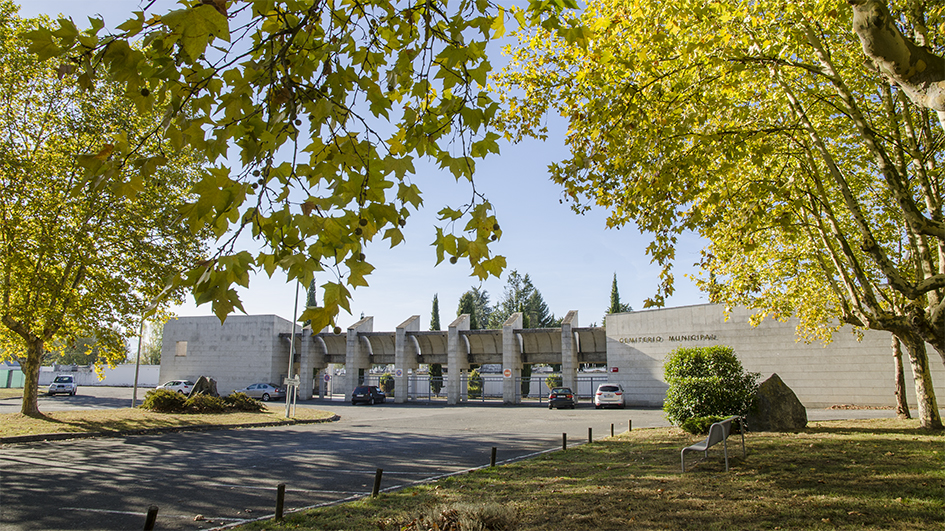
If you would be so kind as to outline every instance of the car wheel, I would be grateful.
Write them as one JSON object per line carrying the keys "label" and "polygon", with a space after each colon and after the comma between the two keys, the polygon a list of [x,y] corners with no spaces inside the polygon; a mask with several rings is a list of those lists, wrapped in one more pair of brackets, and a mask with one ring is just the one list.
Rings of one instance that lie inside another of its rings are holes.
{"label": "car wheel", "polygon": [[74,389],[71,394],[72,396],[76,396],[77,392],[77,389]]}
{"label": "car wheel", "polygon": [[373,397],[371,397],[368,402],[368,405],[374,405],[375,403],[375,401]]}
{"label": "car wheel", "polygon": [[179,389],[177,392],[182,395],[184,394],[182,390]]}
{"label": "car wheel", "polygon": [[269,401],[270,397],[271,396],[267,393],[264,393],[261,398],[262,400],[262,401],[266,402]]}

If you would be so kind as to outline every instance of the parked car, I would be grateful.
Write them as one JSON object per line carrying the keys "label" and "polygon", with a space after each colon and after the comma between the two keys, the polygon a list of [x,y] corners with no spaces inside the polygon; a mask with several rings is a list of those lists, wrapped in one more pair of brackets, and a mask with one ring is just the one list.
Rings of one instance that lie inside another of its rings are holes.
{"label": "parked car", "polygon": [[68,394],[74,396],[77,394],[77,385],[75,381],[75,377],[72,375],[58,375],[48,387],[47,394],[51,396],[58,394]]}
{"label": "parked car", "polygon": [[188,396],[193,389],[194,383],[188,380],[173,380],[157,386],[157,389],[165,389],[177,392]]}
{"label": "parked car", "polygon": [[549,396],[549,409],[559,408],[559,409],[563,407],[573,409],[575,408],[577,401],[577,397],[570,388],[564,387],[553,388]]}
{"label": "parked car", "polygon": [[377,386],[357,386],[352,393],[351,400],[352,406],[362,402],[371,405],[378,403],[384,403],[386,399],[385,393]]}
{"label": "parked car", "polygon": [[624,393],[622,386],[618,384],[605,383],[599,385],[596,391],[594,401],[595,407],[598,409],[609,406],[621,408],[625,408]]}
{"label": "parked car", "polygon": [[286,398],[286,388],[272,383],[254,383],[244,388],[234,392],[238,392],[243,393],[253,398],[260,399],[265,402],[274,399]]}

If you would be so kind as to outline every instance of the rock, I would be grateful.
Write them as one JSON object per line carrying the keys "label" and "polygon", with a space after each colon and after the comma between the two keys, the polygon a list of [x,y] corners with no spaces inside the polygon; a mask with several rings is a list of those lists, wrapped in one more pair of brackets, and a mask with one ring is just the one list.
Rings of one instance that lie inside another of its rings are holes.
{"label": "rock", "polygon": [[196,381],[189,396],[194,396],[201,393],[216,397],[219,396],[217,389],[217,385],[214,379],[204,376],[200,376]]}
{"label": "rock", "polygon": [[806,409],[793,392],[780,378],[777,374],[772,374],[772,376],[760,385],[756,397],[756,403],[747,415],[748,427],[750,431],[769,431],[782,432],[793,431],[805,428],[807,423]]}

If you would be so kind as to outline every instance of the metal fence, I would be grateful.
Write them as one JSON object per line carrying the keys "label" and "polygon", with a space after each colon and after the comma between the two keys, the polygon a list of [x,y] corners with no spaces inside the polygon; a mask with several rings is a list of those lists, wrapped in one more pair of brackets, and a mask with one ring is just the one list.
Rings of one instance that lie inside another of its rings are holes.
{"label": "metal fence", "polygon": [[[480,375],[481,384],[470,389],[469,373],[463,373],[460,386],[463,391],[464,401],[494,401],[503,399],[503,386],[506,379],[502,376],[490,374]],[[408,400],[432,402],[441,400],[446,402],[449,377],[449,373],[442,376],[438,393],[427,374],[408,375]],[[547,375],[541,374],[525,378],[515,378],[515,391],[517,400],[536,400],[540,402],[546,400],[550,390],[546,384]],[[607,382],[608,378],[606,374],[578,376],[575,392],[580,398],[592,399],[598,385]],[[335,375],[319,384],[325,386],[325,397],[332,400],[344,400],[349,399],[344,394],[346,375]],[[381,386],[381,374],[372,373],[364,375],[362,384]],[[399,390],[395,387],[388,397],[396,397]]]}

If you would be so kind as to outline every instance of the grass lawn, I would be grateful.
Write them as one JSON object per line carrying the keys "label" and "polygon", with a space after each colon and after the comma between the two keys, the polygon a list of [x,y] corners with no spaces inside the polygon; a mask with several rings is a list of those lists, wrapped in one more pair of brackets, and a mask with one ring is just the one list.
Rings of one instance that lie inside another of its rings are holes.
{"label": "grass lawn", "polygon": [[[945,528],[945,434],[918,430],[916,421],[872,420],[813,422],[802,433],[750,433],[747,438],[747,458],[742,458],[738,435],[730,447],[731,472],[725,473],[721,448],[714,447],[706,458],[685,474],[680,474],[680,449],[699,439],[673,428],[642,429],[508,465],[487,469],[354,502],[290,515],[280,523],[270,521],[244,525],[243,530],[281,530],[285,529],[418,531],[467,529],[532,531],[543,530],[829,530],[837,529],[928,530]],[[701,454],[688,454],[687,465],[698,460]]]}
{"label": "grass lawn", "polygon": [[[101,410],[58,411],[45,413],[43,418],[34,418],[18,414],[0,414],[0,437],[60,433],[133,431],[158,428],[170,428],[199,425],[233,425],[278,422],[284,421],[285,407],[274,406],[259,413],[242,412],[218,414],[171,414],[155,413],[137,408],[128,408]],[[306,408],[296,408],[293,420],[313,420],[330,418],[334,413]]]}
{"label": "grass lawn", "polygon": [[0,388],[0,399],[14,398],[18,398],[22,397],[23,393],[23,388]]}

